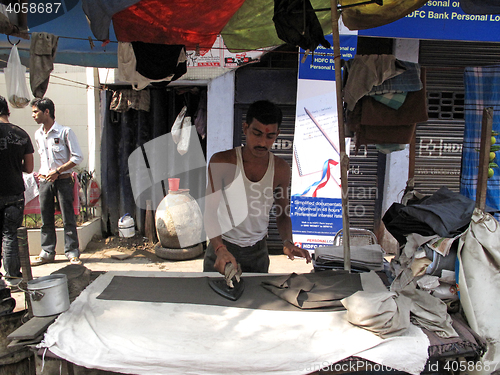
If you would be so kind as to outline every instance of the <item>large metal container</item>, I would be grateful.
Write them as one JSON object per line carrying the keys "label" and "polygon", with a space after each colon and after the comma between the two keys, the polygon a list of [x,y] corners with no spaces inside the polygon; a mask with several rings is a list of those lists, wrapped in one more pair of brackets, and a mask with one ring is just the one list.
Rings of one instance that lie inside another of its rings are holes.
{"label": "large metal container", "polygon": [[27,286],[32,306],[33,315],[40,317],[58,314],[65,311],[69,308],[70,304],[67,276],[64,274],[50,274],[52,275],[45,276],[29,281]]}
{"label": "large metal container", "polygon": [[181,189],[179,190],[170,190],[157,207],[155,218],[157,235],[162,247],[167,248],[180,249],[197,245],[202,241],[201,234],[202,236],[203,220],[201,210],[197,202],[189,193],[189,189]]}

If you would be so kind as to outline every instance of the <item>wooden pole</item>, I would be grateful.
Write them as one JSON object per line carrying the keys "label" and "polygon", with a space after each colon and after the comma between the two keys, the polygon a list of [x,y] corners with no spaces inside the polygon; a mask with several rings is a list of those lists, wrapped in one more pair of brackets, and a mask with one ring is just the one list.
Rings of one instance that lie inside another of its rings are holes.
{"label": "wooden pole", "polygon": [[337,107],[339,135],[339,142],[340,154],[342,202],[343,233],[342,240],[344,251],[344,269],[351,272],[350,245],[349,214],[348,210],[349,206],[348,197],[348,180],[349,158],[346,152],[345,139],[345,133],[343,111],[342,78],[341,71],[341,57],[340,46],[339,23],[340,10],[338,8],[338,0],[331,0],[331,8],[332,30],[333,37],[334,59],[336,85]]}
{"label": "wooden pole", "polygon": [[[29,253],[28,234],[26,227],[21,227],[17,229],[17,231],[19,254],[23,279],[22,281],[25,285],[24,286],[27,290],[27,283],[33,279]],[[28,311],[28,317],[31,318],[33,317],[32,305],[29,293],[25,292],[25,300],[27,305]]]}
{"label": "wooden pole", "polygon": [[487,185],[489,162],[489,156],[490,152],[492,131],[493,115],[493,107],[483,108],[482,124],[479,156],[478,175],[477,179],[476,198],[476,207],[483,211],[484,211],[486,204]]}
{"label": "wooden pole", "polygon": [[148,238],[149,242],[154,243],[158,242],[158,240],[156,234],[155,224],[154,213],[152,209],[152,201],[150,200],[146,200],[145,226],[145,236]]}

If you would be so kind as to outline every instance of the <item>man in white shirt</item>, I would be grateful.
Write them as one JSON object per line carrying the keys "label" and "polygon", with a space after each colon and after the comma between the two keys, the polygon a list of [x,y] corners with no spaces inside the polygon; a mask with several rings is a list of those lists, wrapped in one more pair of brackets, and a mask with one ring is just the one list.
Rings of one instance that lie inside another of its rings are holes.
{"label": "man in white shirt", "polygon": [[32,266],[53,262],[55,258],[56,237],[55,222],[55,199],[59,204],[59,208],[62,214],[64,228],[65,254],[71,264],[81,264],[76,221],[73,206],[74,192],[74,182],[72,176],[73,167],[81,163],[83,156],[75,134],[69,127],[62,126],[55,121],[55,107],[53,101],[47,98],[35,98],[32,102],[32,116],[37,123],[42,125],[35,133],[35,140],[40,159],[39,177],[40,181],[39,190],[40,208],[42,221],[41,234],[41,253],[31,262]]}
{"label": "man in white shirt", "polygon": [[269,214],[274,201],[276,208],[276,224],[283,243],[283,252],[292,260],[296,257],[304,257],[308,264],[311,260],[309,252],[295,245],[292,239],[292,225],[289,213],[289,190],[291,169],[285,160],[274,155],[270,150],[279,134],[282,117],[281,109],[267,99],[253,102],[249,107],[243,129],[246,139],[246,145],[212,155],[208,169],[209,178],[205,204],[205,228],[210,240],[205,256],[203,271],[208,272],[218,271],[224,275],[227,262],[233,264],[235,270],[240,264],[242,272],[251,272],[268,273],[269,258],[266,240],[268,232]]}

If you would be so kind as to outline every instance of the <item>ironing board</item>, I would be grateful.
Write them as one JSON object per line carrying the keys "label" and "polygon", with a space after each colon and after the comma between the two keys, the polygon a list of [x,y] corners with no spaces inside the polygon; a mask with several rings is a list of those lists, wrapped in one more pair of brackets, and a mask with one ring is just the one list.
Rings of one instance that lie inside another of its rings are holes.
{"label": "ironing board", "polygon": [[[316,371],[325,366],[355,358],[357,362],[369,361],[412,374],[422,373],[429,356],[429,338],[421,329],[414,326],[403,336],[384,340],[365,330],[350,325],[344,318],[345,311],[301,311],[293,306],[284,312],[281,308],[263,309],[230,306],[231,301],[198,304],[193,296],[186,297],[172,290],[168,292],[184,301],[174,303],[134,301],[99,299],[112,283],[114,276],[127,277],[150,278],[152,282],[161,278],[162,289],[165,285],[165,278],[171,278],[173,287],[179,287],[179,278],[187,278],[186,283],[194,283],[193,278],[200,278],[198,295],[203,300],[208,292],[219,298],[224,299],[210,291],[205,279],[221,275],[208,273],[129,272],[109,272],[98,277],[48,329],[39,351],[43,357],[53,355],[79,366],[125,374],[237,374],[304,374]],[[362,276],[362,285],[375,289],[380,285],[370,274]],[[273,303],[279,305],[283,302],[273,300],[272,294],[263,289],[268,295],[261,304]],[[263,275],[251,274],[245,278],[258,277]],[[246,303],[244,294],[241,302]]]}

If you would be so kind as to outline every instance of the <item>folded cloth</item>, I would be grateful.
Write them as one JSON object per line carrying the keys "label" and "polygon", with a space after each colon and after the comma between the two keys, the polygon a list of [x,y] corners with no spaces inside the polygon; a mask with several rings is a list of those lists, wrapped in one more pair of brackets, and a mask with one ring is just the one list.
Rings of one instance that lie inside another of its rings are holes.
{"label": "folded cloth", "polygon": [[380,55],[372,54],[370,55],[356,55],[353,59],[348,61],[346,67],[347,73],[346,82],[344,86],[344,100],[349,111],[352,111],[358,100],[371,91],[373,87],[381,84],[388,79],[403,73],[407,69],[403,66],[396,63],[396,59],[394,55],[388,55],[384,54]]}
{"label": "folded cloth", "polygon": [[[392,109],[385,105],[376,101],[370,96],[365,96],[362,98],[361,125],[388,126],[406,125],[428,121],[427,103],[425,83],[426,77],[425,68],[422,68],[420,78],[422,82],[422,89],[417,91],[408,92],[405,100],[401,107],[397,110]],[[384,142],[387,143],[395,143],[393,142]]]}
{"label": "folded cloth", "polygon": [[400,296],[396,293],[388,291],[384,291],[376,293],[370,292],[360,291],[341,301],[344,306],[347,310],[346,318],[352,324],[368,330],[383,338],[387,338],[403,334],[410,326],[410,312],[411,300],[404,296]]}
{"label": "folded cloth", "polygon": [[361,290],[374,290],[376,291],[387,290],[382,281],[376,273],[372,272],[364,274],[356,274],[341,270],[327,271],[322,272],[298,275],[294,273],[262,282],[262,286],[277,296],[302,309],[326,308],[327,307],[343,310],[344,308],[340,300]]}
{"label": "folded cloth", "polygon": [[400,295],[407,297],[412,301],[410,312],[412,313],[411,318],[412,323],[422,328],[425,328],[433,332],[440,337],[448,338],[451,337],[457,337],[458,335],[452,325],[452,320],[447,311],[447,305],[440,299],[421,289],[417,289],[414,283],[410,284],[400,291]]}
{"label": "folded cloth", "polygon": [[367,95],[373,95],[389,93],[420,91],[423,87],[423,85],[420,76],[420,65],[417,63],[399,60],[397,58],[396,62],[404,67],[406,70],[402,73],[384,81],[381,85],[374,86]]}
{"label": "folded cloth", "polygon": [[431,295],[427,292],[416,288],[413,283],[398,293],[389,291],[376,292],[378,293],[359,291],[341,301],[347,311],[347,320],[355,325],[371,331],[384,338],[392,337],[403,334],[410,326],[410,322],[435,333],[438,337],[449,338],[459,336],[452,325],[452,318],[447,312],[447,305],[441,300]]}
{"label": "folded cloth", "polygon": [[[358,246],[350,246],[351,256],[351,265],[354,267],[366,270],[382,271],[383,267],[383,256],[384,252],[380,245],[377,244]],[[315,249],[315,260],[316,264],[321,265],[344,264],[344,251],[343,246],[322,246]]]}
{"label": "folded cloth", "polygon": [[451,314],[452,320],[452,326],[458,334],[458,337],[439,337],[436,333],[424,328],[422,329],[429,338],[430,344],[428,349],[430,358],[457,357],[473,357],[478,358],[483,355],[487,347],[486,340],[480,336],[470,328],[459,313]]}
{"label": "folded cloth", "polygon": [[356,133],[356,149],[363,144],[384,144],[388,143],[397,144],[406,144],[410,143],[414,135],[416,123],[428,121],[425,81],[426,77],[424,67],[421,70],[421,79],[424,87],[418,91],[408,92],[406,98],[400,108],[396,110],[375,100],[372,96],[364,96],[357,102],[352,111],[346,111],[346,124],[349,130]]}
{"label": "folded cloth", "polygon": [[371,95],[372,98],[381,103],[391,108],[396,110],[400,108],[403,104],[406,99],[407,94],[408,93],[405,92],[401,93],[387,93],[381,94]]}
{"label": "folded cloth", "polygon": [[443,186],[431,196],[426,199],[423,199],[421,203],[408,206],[401,208],[403,212],[423,223],[427,224],[441,237],[453,237],[463,232],[470,223],[475,204],[473,200],[450,190],[447,187]]}

